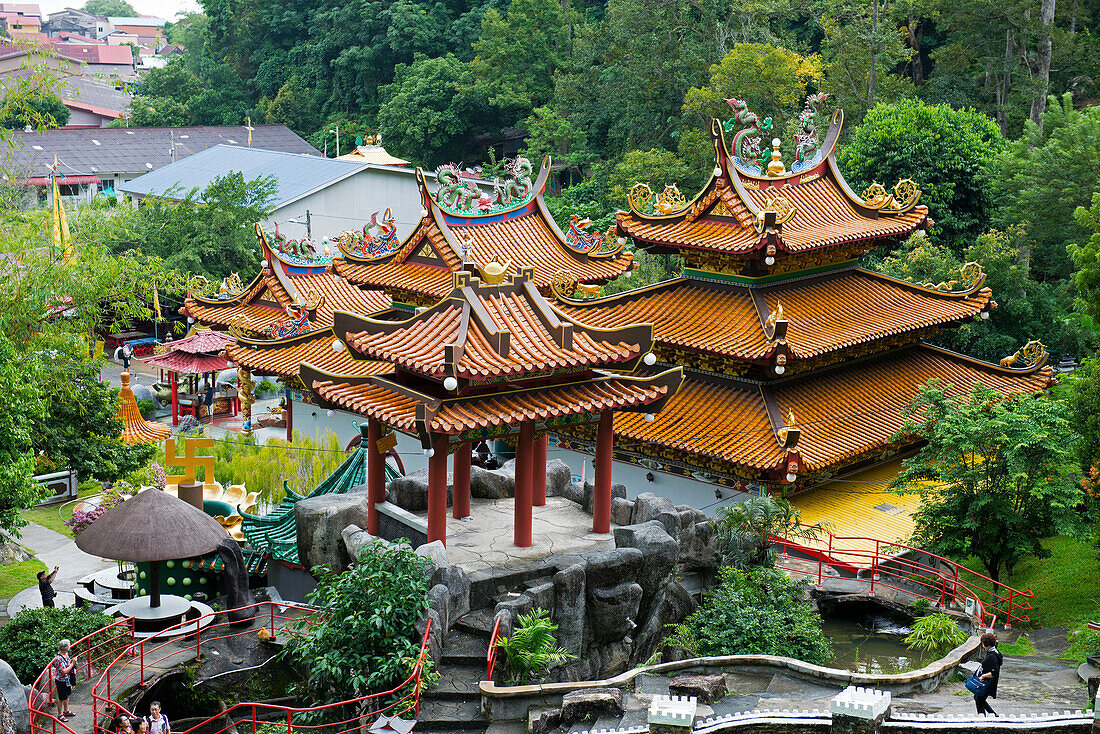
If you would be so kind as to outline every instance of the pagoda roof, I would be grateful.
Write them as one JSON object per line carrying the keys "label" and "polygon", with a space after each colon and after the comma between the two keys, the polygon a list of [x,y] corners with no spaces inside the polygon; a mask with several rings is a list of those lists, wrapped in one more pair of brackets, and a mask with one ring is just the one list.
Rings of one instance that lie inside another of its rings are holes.
{"label": "pagoda roof", "polygon": [[[474,382],[498,378],[513,379],[544,375],[548,372],[575,371],[614,364],[624,370],[632,370],[653,345],[653,330],[650,324],[633,324],[604,328],[584,324],[554,307],[539,292],[534,281],[534,268],[527,266],[504,282],[490,284],[466,271],[452,274],[453,285],[449,295],[405,321],[383,321],[341,311],[335,313],[333,331],[354,356],[392,363],[404,369],[433,378],[453,377]],[[505,266],[494,264],[499,272],[485,277],[503,280]]]}
{"label": "pagoda roof", "polygon": [[137,404],[136,398],[130,386],[130,376],[129,372],[122,372],[121,377],[122,385],[120,390],[117,417],[123,422],[123,429],[120,438],[124,443],[131,444],[142,442],[159,442],[171,436],[172,431],[171,427],[160,423],[148,421],[143,418]]}
{"label": "pagoda roof", "polygon": [[158,345],[158,353],[140,360],[145,363],[181,374],[204,374],[209,372],[227,369],[226,359],[218,355],[233,341],[232,337],[223,332],[201,327],[188,337]]}
{"label": "pagoda roof", "polygon": [[867,250],[875,246],[875,240],[904,237],[926,224],[928,208],[918,204],[920,192],[911,181],[899,182],[892,194],[876,184],[861,195],[855,193],[842,176],[834,151],[844,119],[841,109],[835,112],[818,155],[798,171],[772,178],[743,170],[729,151],[720,122],[713,119],[711,132],[716,164],[706,185],[691,201],[686,201],[673,186],[658,195],[642,184],[630,190],[630,210],[617,213],[618,233],[633,238],[639,246],[660,251],[701,251],[725,256],[746,257],[802,253],[841,245],[864,242]]}
{"label": "pagoda roof", "polygon": [[371,377],[331,375],[304,363],[299,374],[306,386],[324,401],[379,420],[405,433],[419,436],[424,442],[430,435],[455,435],[487,428],[499,434],[508,433],[508,428],[530,420],[562,425],[590,420],[607,410],[639,411],[649,413],[658,412],[679,387],[683,379],[683,368],[673,368],[652,376],[631,376],[599,373],[576,381],[515,389],[507,384],[499,391],[440,399],[431,394],[417,391],[400,383],[396,374]]}
{"label": "pagoda roof", "polygon": [[[651,423],[629,413],[615,417],[616,449],[628,448],[633,440],[644,448],[633,451],[644,454],[647,446],[667,447],[706,459],[716,459],[742,469],[784,475],[793,460],[800,469],[817,472],[836,469],[887,447],[905,422],[901,411],[930,379],[939,379],[948,386],[949,394],[961,394],[980,384],[1002,393],[1034,392],[1047,388],[1053,381],[1053,370],[1044,366],[1045,350],[1028,369],[1015,369],[993,365],[930,345],[920,344],[797,377],[769,383],[752,382],[689,374],[681,389]],[[797,428],[797,437],[791,442],[784,434]]]}
{"label": "pagoda roof", "polygon": [[388,236],[348,231],[336,240],[341,252],[332,262],[332,271],[354,283],[371,288],[383,288],[403,299],[409,294],[439,299],[451,290],[451,273],[462,269],[464,262],[507,262],[533,266],[535,286],[546,292],[555,280],[574,285],[578,283],[603,283],[631,269],[634,260],[615,239],[607,243],[601,236],[583,241],[563,233],[547,209],[543,196],[550,169],[548,157],[526,196],[508,205],[493,205],[484,212],[475,207],[468,210],[446,207],[429,191],[422,170],[415,172],[423,206],[421,218],[405,240],[398,240],[383,218]]}
{"label": "pagoda roof", "polygon": [[794,359],[806,359],[859,344],[974,317],[993,306],[991,289],[982,287],[986,277],[975,263],[965,269],[969,281],[962,290],[947,291],[903,281],[856,267],[812,277],[793,278],[760,288],[688,276],[590,301],[568,298],[556,293],[558,305],[568,316],[605,328],[641,322],[654,323],[654,337],[660,345],[708,353],[736,359],[761,360],[781,352]]}
{"label": "pagoda roof", "polygon": [[[312,322],[317,326],[331,326],[333,312],[337,307],[351,309],[365,313],[375,313],[391,307],[391,299],[379,290],[364,290],[335,276],[328,268],[332,260],[331,253],[298,250],[299,255],[291,254],[292,245],[283,245],[287,252],[271,246],[266,233],[258,224],[256,228],[264,263],[256,277],[246,286],[242,286],[238,278],[232,276],[213,288],[203,280],[193,279],[191,290],[184,302],[184,311],[198,322],[223,326],[235,325],[252,332],[263,332],[286,320],[288,308],[309,303],[317,306]],[[203,285],[208,290],[222,290],[216,295],[200,295]],[[276,232],[276,243],[290,242]]]}
{"label": "pagoda roof", "polygon": [[228,358],[255,373],[289,377],[298,376],[300,363],[307,362],[327,371],[339,373],[354,371],[358,374],[379,374],[393,370],[391,364],[356,360],[346,349],[334,350],[333,343],[337,340],[331,326],[282,339],[262,339],[250,337],[237,333],[237,341],[226,348]]}

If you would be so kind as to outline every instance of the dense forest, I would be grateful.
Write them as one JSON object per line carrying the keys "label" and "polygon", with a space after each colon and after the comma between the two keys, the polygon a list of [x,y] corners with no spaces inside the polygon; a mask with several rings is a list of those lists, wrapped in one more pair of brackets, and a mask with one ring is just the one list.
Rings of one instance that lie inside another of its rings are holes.
{"label": "dense forest", "polygon": [[[789,145],[807,94],[826,92],[825,110],[842,107],[847,117],[840,158],[854,188],[911,177],[919,183],[937,225],[893,251],[870,254],[867,265],[901,277],[938,282],[972,259],[982,262],[1000,306],[989,325],[966,326],[939,337],[944,344],[991,360],[1012,352],[1030,337],[1041,337],[1054,354],[1079,357],[1096,348],[1100,311],[1100,107],[1091,106],[1100,76],[1100,48],[1093,31],[1100,20],[1093,5],[1051,0],[670,0],[360,0],[202,0],[204,13],[182,17],[168,29],[170,40],[186,47],[185,55],[142,77],[132,106],[131,125],[284,123],[335,156],[337,125],[344,143],[378,133],[389,151],[428,167],[449,161],[498,166],[502,141],[522,137],[522,151],[532,160],[551,153],[555,163],[553,210],[558,217],[577,212],[606,228],[633,182],[675,183],[690,196],[712,167],[708,120],[733,116],[726,98],[742,98]],[[640,255],[643,281],[674,273],[676,262]]]}

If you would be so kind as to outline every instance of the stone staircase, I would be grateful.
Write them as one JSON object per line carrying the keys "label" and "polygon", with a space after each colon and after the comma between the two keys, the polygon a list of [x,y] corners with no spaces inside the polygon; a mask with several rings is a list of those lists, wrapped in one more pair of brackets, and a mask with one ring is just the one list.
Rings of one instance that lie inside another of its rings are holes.
{"label": "stone staircase", "polygon": [[419,734],[431,734],[437,732],[448,732],[452,734],[483,734],[491,723],[481,716],[478,683],[485,678],[488,643],[491,635],[492,609],[475,610],[459,619],[449,634],[438,670],[441,679],[422,695],[416,729]]}

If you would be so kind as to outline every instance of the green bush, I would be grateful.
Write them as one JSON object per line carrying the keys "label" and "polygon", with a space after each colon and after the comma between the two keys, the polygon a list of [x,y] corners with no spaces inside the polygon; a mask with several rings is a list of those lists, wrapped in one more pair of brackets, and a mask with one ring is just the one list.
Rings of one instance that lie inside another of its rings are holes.
{"label": "green bush", "polygon": [[138,400],[137,404],[139,411],[144,419],[149,420],[153,419],[155,416],[155,405],[152,401],[144,400]]}
{"label": "green bush", "polygon": [[806,581],[793,581],[782,572],[772,568],[759,568],[747,572],[725,567],[720,569],[721,583],[708,594],[700,607],[681,624],[670,625],[672,632],[668,644],[689,648],[695,656],[716,656],[740,654],[761,654],[791,657],[815,664],[825,664],[832,656],[832,649],[821,627],[821,620],[805,598]]}
{"label": "green bush", "polygon": [[1068,649],[1062,654],[1062,658],[1079,663],[1083,663],[1089,655],[1100,655],[1100,631],[1087,628],[1070,633],[1068,638],[1071,643]]}
{"label": "green bush", "polygon": [[[11,665],[21,682],[29,684],[35,680],[56,653],[58,642],[62,639],[77,640],[112,623],[113,619],[106,614],[86,612],[74,607],[22,609],[7,625],[0,627],[0,659],[4,659]],[[75,650],[77,656],[81,650]]]}
{"label": "green bush", "polygon": [[519,616],[511,637],[501,637],[497,639],[496,645],[505,655],[508,668],[512,676],[512,683],[528,683],[540,678],[552,664],[565,661],[575,657],[557,645],[553,633],[559,627],[549,621],[547,610],[539,609],[528,614]]}
{"label": "green bush", "polygon": [[919,598],[912,604],[911,608],[915,616],[921,616],[930,608],[930,601],[925,598]]}
{"label": "green bush", "polygon": [[312,705],[333,703],[390,688],[402,682],[411,672],[419,653],[420,639],[415,627],[427,610],[427,561],[406,545],[378,542],[364,549],[352,569],[336,574],[318,566],[313,571],[321,578],[308,599],[311,604],[327,611],[327,615],[308,618],[299,627],[300,634],[289,635],[281,657],[303,671],[303,681],[292,689]]}
{"label": "green bush", "polygon": [[907,648],[942,655],[969,639],[967,634],[960,629],[952,618],[944,614],[934,614],[919,618],[913,624],[911,633],[903,640]]}

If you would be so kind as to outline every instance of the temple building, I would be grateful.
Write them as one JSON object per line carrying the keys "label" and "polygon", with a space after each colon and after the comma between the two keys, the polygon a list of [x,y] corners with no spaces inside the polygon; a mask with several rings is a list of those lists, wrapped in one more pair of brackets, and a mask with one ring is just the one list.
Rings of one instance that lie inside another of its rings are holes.
{"label": "temple building", "polygon": [[[969,319],[984,319],[995,305],[978,263],[968,263],[955,281],[936,284],[907,283],[860,268],[857,259],[870,249],[902,239],[929,225],[928,212],[913,181],[900,181],[890,190],[876,183],[858,195],[848,186],[838,166],[835,149],[844,116],[837,110],[820,145],[816,136],[818,95],[802,113],[797,158],[788,172],[775,139],[769,161],[762,160],[760,121],[741,105],[727,127],[743,126],[728,149],[721,121],[711,123],[715,162],[708,184],[689,202],[672,185],[657,195],[642,183],[629,194],[630,210],[617,214],[617,233],[653,253],[674,253],[684,259],[682,276],[605,298],[573,298],[568,287],[555,287],[562,311],[582,321],[607,328],[642,322],[653,322],[658,362],[687,368],[684,385],[652,423],[625,414],[616,418],[615,460],[636,466],[657,493],[701,508],[737,498],[740,492],[794,495],[834,477],[881,464],[907,447],[893,438],[903,425],[902,409],[929,379],[940,379],[961,393],[978,383],[1002,392],[1043,390],[1053,379],[1042,345],[1034,341],[998,366],[927,344],[921,340]],[[583,428],[561,431],[559,448],[591,454],[594,437]]]}
{"label": "temple building", "polygon": [[[460,519],[471,515],[470,466],[474,443],[489,439],[513,439],[516,445],[515,546],[532,546],[532,507],[546,504],[546,434],[562,427],[593,424],[596,444],[593,532],[610,532],[613,413],[619,411],[651,422],[682,384],[683,368],[673,367],[646,374],[632,374],[644,364],[652,366],[653,327],[645,323],[599,329],[563,314],[539,293],[535,268],[494,262],[475,265],[479,275],[467,270],[453,273],[450,293],[404,321],[386,321],[341,311],[334,313],[335,351],[347,351],[369,368],[339,375],[310,364],[302,364],[300,378],[322,405],[351,411],[368,418],[369,532],[378,533],[378,504],[386,500],[382,451],[384,426],[417,440],[428,460],[427,541],[447,540],[448,455],[453,452],[453,517]],[[378,360],[394,366],[386,374],[372,374]]]}

